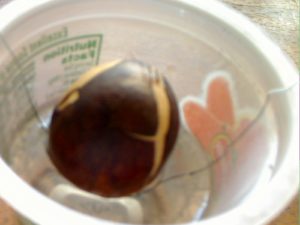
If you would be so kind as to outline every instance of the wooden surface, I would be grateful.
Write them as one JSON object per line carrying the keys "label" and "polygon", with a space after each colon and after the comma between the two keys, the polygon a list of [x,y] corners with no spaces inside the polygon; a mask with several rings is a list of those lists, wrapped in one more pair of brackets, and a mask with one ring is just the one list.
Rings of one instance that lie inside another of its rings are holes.
{"label": "wooden surface", "polygon": [[[299,0],[221,0],[249,17],[256,23],[263,27],[272,39],[276,41],[281,47],[295,62],[299,67],[299,38],[298,34],[299,24]],[[269,225],[295,225],[299,224],[299,202],[296,198],[285,211],[277,218]],[[0,225],[16,225],[17,222],[13,215],[13,211],[9,208],[0,200]],[[9,0],[0,0],[0,4],[6,2]]]}
{"label": "wooden surface", "polygon": [[299,66],[299,10],[299,0],[222,0],[222,1],[241,12],[250,18],[254,22],[263,28],[275,42],[277,42],[280,46],[295,62]]}

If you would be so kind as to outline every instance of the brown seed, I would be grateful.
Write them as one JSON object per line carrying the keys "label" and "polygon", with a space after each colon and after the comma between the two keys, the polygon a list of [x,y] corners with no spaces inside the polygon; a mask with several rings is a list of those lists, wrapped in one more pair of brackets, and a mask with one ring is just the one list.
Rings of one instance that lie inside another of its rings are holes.
{"label": "brown seed", "polygon": [[19,225],[20,223],[16,214],[13,210],[13,209],[8,206],[4,201],[0,199],[0,224],[3,225]]}
{"label": "brown seed", "polygon": [[88,191],[104,196],[113,197],[129,195],[140,190],[155,178],[172,150],[177,136],[179,123],[177,103],[174,94],[166,80],[155,70],[149,66],[139,61],[117,61],[97,67],[89,71],[73,84],[65,96],[55,109],[53,113],[50,128],[49,147],[48,152],[54,164],[63,175],[77,186]]}

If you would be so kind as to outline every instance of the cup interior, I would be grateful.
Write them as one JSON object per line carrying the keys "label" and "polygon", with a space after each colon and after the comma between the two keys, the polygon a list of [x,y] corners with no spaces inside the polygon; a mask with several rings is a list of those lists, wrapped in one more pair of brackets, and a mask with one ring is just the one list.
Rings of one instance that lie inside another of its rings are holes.
{"label": "cup interior", "polygon": [[[1,31],[0,54],[0,153],[5,162],[26,182],[49,198],[77,211],[98,218],[127,223],[184,223],[213,217],[224,213],[236,207],[247,198],[254,189],[267,185],[274,174],[279,170],[292,134],[294,116],[291,104],[292,89],[281,79],[262,53],[246,36],[216,17],[206,12],[179,1],[114,0],[106,1],[88,0],[84,1],[50,1],[22,15],[9,24]],[[46,153],[48,141],[48,127],[53,109],[70,85],[83,73],[92,67],[116,59],[137,59],[155,67],[167,78],[176,95],[181,119],[181,126],[178,140],[173,153],[155,182],[138,193],[124,198],[108,199],[85,192],[75,187],[59,174],[53,166]]]}

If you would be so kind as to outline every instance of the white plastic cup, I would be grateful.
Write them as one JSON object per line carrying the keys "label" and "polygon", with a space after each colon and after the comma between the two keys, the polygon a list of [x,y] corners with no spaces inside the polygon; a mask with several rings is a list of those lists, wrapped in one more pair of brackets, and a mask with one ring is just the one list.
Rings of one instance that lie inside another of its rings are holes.
{"label": "white plastic cup", "polygon": [[[94,65],[118,58],[137,58],[155,66],[166,74],[179,100],[182,120],[182,128],[196,138],[203,147],[206,140],[189,121],[184,109],[187,103],[193,102],[205,108],[208,103],[208,91],[214,80],[220,77],[226,81],[233,101],[236,121],[246,118],[250,121],[244,128],[241,123],[237,122],[229,129],[234,131],[225,139],[217,135],[211,140],[214,145],[211,151],[206,149],[210,159],[211,189],[208,202],[203,201],[205,212],[201,221],[196,214],[193,222],[203,225],[223,224],[242,225],[265,224],[277,215],[290,201],[298,190],[299,148],[299,95],[297,70],[279,48],[245,17],[217,2],[181,0],[173,1],[160,0],[150,1],[143,0],[77,1],[63,1],[47,0],[30,2],[17,0],[4,7],[0,12],[0,30],[1,34],[0,49],[0,102],[2,131],[0,133],[0,173],[1,177],[0,194],[14,209],[34,223],[46,225],[61,224],[110,224],[114,222],[86,215],[57,202],[34,189],[31,181],[40,176],[39,169],[49,162],[41,163],[34,159],[28,161],[25,167],[16,167],[17,160],[11,148],[15,134],[30,113],[38,113],[37,117],[43,120],[70,83],[83,72]],[[131,216],[131,222],[143,223],[143,212],[139,215],[141,208],[132,206],[128,212]],[[226,155],[221,152],[223,143],[232,143]],[[45,158],[45,152],[37,152],[36,158]],[[56,188],[51,197],[61,196]],[[68,193],[79,193],[73,189]],[[215,141],[221,145],[221,151]],[[202,216],[203,212],[195,209]],[[15,101],[24,97],[23,101]]]}

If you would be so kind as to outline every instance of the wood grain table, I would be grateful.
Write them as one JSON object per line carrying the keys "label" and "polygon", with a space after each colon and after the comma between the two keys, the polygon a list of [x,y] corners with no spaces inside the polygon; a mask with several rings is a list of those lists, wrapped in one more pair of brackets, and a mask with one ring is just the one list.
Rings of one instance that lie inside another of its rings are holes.
{"label": "wood grain table", "polygon": [[[250,18],[254,22],[266,30],[269,36],[278,43],[281,47],[294,61],[299,66],[299,14],[299,0],[220,0],[241,12]],[[283,213],[269,225],[295,225],[299,224],[299,202],[298,198],[296,198]],[[15,218],[14,213],[4,202],[0,200],[0,225],[14,225],[19,224]],[[10,0],[0,0],[0,6],[5,3]]]}

